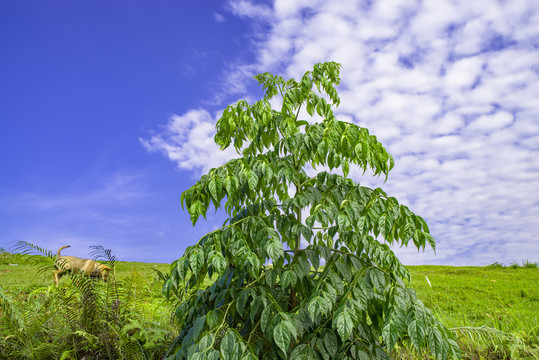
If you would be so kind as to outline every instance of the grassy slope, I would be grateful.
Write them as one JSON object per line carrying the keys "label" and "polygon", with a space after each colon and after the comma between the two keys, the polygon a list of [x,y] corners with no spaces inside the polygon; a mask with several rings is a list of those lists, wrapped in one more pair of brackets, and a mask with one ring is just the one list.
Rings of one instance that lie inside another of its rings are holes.
{"label": "grassy slope", "polygon": [[[528,331],[539,326],[539,268],[481,267],[419,266],[409,266],[413,281],[411,285],[417,292],[420,299],[439,316],[448,327],[471,326],[479,326],[484,325],[508,332]],[[4,264],[0,263],[0,285],[10,293],[26,292],[41,286],[54,284],[51,268],[40,273],[39,269],[44,263],[30,263],[18,260],[17,265]],[[153,267],[164,273],[168,272],[169,264],[160,264],[125,262],[116,262],[116,275],[119,281],[133,276],[147,279],[154,279]],[[427,283],[427,276],[432,286]]]}
{"label": "grassy slope", "polygon": [[[484,325],[508,332],[528,331],[539,326],[539,268],[477,267],[421,266],[413,266],[409,268],[413,277],[411,285],[416,290],[420,299],[439,316],[448,327],[472,326],[479,326]],[[432,286],[427,283],[426,275]]]}
{"label": "grassy slope", "polygon": [[[412,286],[426,306],[432,309],[449,328],[468,326],[476,327],[486,325],[508,333],[517,334],[535,347],[539,342],[539,268],[482,267],[418,266],[411,266]],[[0,261],[0,284],[11,297],[20,299],[36,288],[53,285],[52,269],[39,273],[38,268],[44,264],[29,263],[22,260],[16,265],[9,265],[15,260],[10,257],[9,261]],[[162,305],[146,303],[150,307],[163,305],[159,295],[159,285],[152,267],[164,273],[168,272],[169,264],[156,264],[125,262],[118,262],[116,266],[116,275],[119,280],[137,278],[146,283],[150,282],[152,297]],[[426,275],[432,285],[427,283]]]}
{"label": "grassy slope", "polygon": [[[54,280],[52,272],[54,270],[47,259],[43,257],[34,257],[30,260],[19,257],[15,258],[10,257],[7,261],[0,261],[0,285],[9,292],[27,291],[41,286],[54,285]],[[161,264],[130,262],[119,262],[116,262],[116,276],[118,280],[124,280],[131,277],[142,277],[148,280],[155,278],[155,272],[151,269],[156,269],[164,273],[168,272],[170,264]]]}

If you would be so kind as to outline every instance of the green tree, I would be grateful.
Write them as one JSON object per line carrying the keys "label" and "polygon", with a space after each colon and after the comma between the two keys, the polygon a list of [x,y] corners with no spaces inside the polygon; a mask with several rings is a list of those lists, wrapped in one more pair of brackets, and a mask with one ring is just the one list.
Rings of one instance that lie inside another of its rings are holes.
{"label": "green tree", "polygon": [[[355,166],[386,177],[393,166],[393,159],[382,145],[366,128],[336,119],[333,110],[340,102],[335,86],[339,84],[340,64],[328,62],[316,65],[297,82],[267,73],[255,77],[265,89],[264,98],[252,105],[242,101],[227,107],[217,124],[216,143],[223,149],[233,145],[240,157],[211,170],[181,196],[182,206],[186,207],[194,225],[213,203],[216,210],[222,206],[229,216],[222,227],[205,235],[194,245],[187,248],[183,256],[172,263],[170,276],[165,283],[164,292],[177,295],[180,301],[175,313],[180,332],[172,348],[176,359],[385,359],[398,341],[409,341],[418,350],[428,348],[436,359],[460,358],[460,350],[449,332],[416,297],[415,292],[407,287],[409,273],[387,244],[409,245],[410,241],[419,249],[436,246],[425,221],[379,188],[373,189],[359,185],[348,177],[350,167]],[[281,110],[273,110],[269,100],[275,97],[281,100]],[[312,119],[299,119],[302,108]],[[214,280],[209,287],[202,286],[209,276]],[[331,171],[315,171],[318,166]]]}

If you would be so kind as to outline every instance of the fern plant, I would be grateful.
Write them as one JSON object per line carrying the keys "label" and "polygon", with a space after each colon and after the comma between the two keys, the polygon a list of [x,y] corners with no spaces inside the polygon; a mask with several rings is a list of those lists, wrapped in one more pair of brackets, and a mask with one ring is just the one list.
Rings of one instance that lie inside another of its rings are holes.
{"label": "fern plant", "polygon": [[[136,295],[137,287],[132,280],[127,279],[126,284],[117,280],[114,275],[115,264],[117,260],[110,251],[100,247],[92,247],[92,258],[104,261],[114,270],[106,283],[80,274],[71,274],[62,281],[59,288],[53,286],[36,290],[27,300],[23,307],[5,296],[3,290],[0,298],[2,316],[0,320],[0,358],[35,359],[71,359],[75,358],[98,359],[161,359],[171,338],[171,329],[139,315],[139,306],[144,294]],[[19,243],[16,249],[26,254],[42,253],[51,261],[39,271],[49,270],[54,262],[54,255],[45,249],[29,243]],[[139,280],[137,285],[145,285]]]}
{"label": "fern plant", "polygon": [[52,286],[45,289],[45,291],[36,290],[30,294],[23,307],[5,295],[4,289],[0,286],[0,340],[0,358],[11,359],[40,359],[57,358],[61,352],[63,345],[53,340],[57,338],[62,338],[70,334],[63,325],[62,319],[57,317],[58,313],[54,311],[56,304],[55,290]]}
{"label": "fern plant", "polygon": [[[487,353],[491,352],[503,358],[513,359],[528,358],[532,358],[539,359],[539,348],[528,345],[525,340],[527,334],[515,334],[507,333],[503,331],[486,326],[473,327],[467,326],[449,329],[453,332],[458,335],[461,342],[467,342],[472,343],[476,353],[479,349],[483,348],[483,352]],[[531,334],[537,329],[530,329]]]}

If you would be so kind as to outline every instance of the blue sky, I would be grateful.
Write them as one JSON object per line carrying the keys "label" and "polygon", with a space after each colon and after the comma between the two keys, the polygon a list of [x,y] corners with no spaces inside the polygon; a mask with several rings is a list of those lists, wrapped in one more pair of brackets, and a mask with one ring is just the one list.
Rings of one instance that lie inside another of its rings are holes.
{"label": "blue sky", "polygon": [[[182,255],[183,250],[222,221],[220,213],[192,228],[186,212],[182,211],[178,196],[202,174],[233,156],[232,152],[220,152],[212,143],[213,127],[224,107],[240,99],[257,100],[260,94],[252,75],[267,71],[298,78],[316,62],[334,60],[343,64],[339,117],[369,128],[396,158],[396,166],[383,188],[426,219],[438,243],[437,254],[397,248],[397,253],[406,264],[485,265],[492,262],[539,261],[539,5],[533,1],[409,1],[405,0],[361,1],[282,0],[259,2],[243,0],[190,2],[96,1],[92,2],[0,0],[0,95],[3,101],[0,110],[0,165],[0,247],[9,247],[13,241],[25,240],[52,250],[70,243],[70,255],[88,256],[88,245],[104,245],[122,260],[169,262]],[[380,186],[382,182],[351,170],[351,175],[365,185]]]}

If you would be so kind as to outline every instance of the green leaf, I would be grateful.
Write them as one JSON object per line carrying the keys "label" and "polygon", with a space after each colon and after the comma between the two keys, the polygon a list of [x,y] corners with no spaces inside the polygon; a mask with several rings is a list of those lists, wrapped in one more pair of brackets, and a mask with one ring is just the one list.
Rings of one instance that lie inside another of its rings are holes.
{"label": "green leaf", "polygon": [[225,180],[225,187],[227,192],[227,196],[231,197],[234,192],[236,188],[236,184],[238,184],[238,180],[236,176],[227,176],[227,178]]}
{"label": "green leaf", "polygon": [[404,309],[400,308],[392,312],[391,316],[388,321],[386,321],[382,330],[382,338],[387,345],[390,352],[393,349],[396,343],[401,336],[405,329],[405,322]]}
{"label": "green leaf", "polygon": [[315,270],[316,270],[319,268],[320,264],[320,255],[315,250],[307,249],[305,252],[310,263],[311,263]]}
{"label": "green leaf", "polygon": [[424,234],[421,230],[417,229],[416,229],[413,234],[413,241],[416,246],[418,249],[418,250],[425,247],[425,239]]}
{"label": "green leaf", "polygon": [[208,332],[202,337],[198,343],[199,347],[199,348],[204,349],[211,347],[213,343],[214,339],[214,338],[213,334]]}
{"label": "green leaf", "polygon": [[262,297],[258,296],[257,297],[256,296],[251,304],[250,311],[250,313],[249,314],[251,322],[253,323],[255,322],[255,318],[259,311],[261,306],[262,306]]}
{"label": "green leaf", "polygon": [[440,359],[447,359],[447,353],[444,354],[443,338],[442,335],[438,329],[431,327],[428,330],[428,338],[429,348],[431,352],[437,360]]}
{"label": "green leaf", "polygon": [[291,334],[289,330],[289,327],[285,324],[285,321],[278,323],[275,327],[273,331],[273,337],[275,342],[280,349],[286,354],[288,349],[290,345],[291,338]]}
{"label": "green leaf", "polygon": [[372,269],[368,271],[369,278],[372,284],[377,290],[381,292],[385,287],[386,282],[385,279],[384,273],[381,271],[376,269]]}
{"label": "green leaf", "polygon": [[367,353],[361,350],[357,350],[357,353],[355,359],[362,360],[371,360],[371,359]]}
{"label": "green leaf", "polygon": [[314,104],[311,102],[307,102],[306,108],[307,112],[310,116],[313,116],[314,114]]}
{"label": "green leaf", "polygon": [[343,173],[344,177],[348,177],[349,172],[350,168],[350,165],[348,161],[343,161],[342,165],[343,169]]}
{"label": "green leaf", "polygon": [[219,309],[216,309],[209,311],[206,316],[206,322],[209,328],[212,329],[221,323],[223,314],[222,313]]}
{"label": "green leaf", "polygon": [[347,307],[342,307],[340,312],[336,316],[333,321],[333,328],[337,330],[338,333],[342,340],[342,341],[346,341],[351,334],[354,326],[350,312],[350,309]]}
{"label": "green leaf", "polygon": [[225,269],[227,265],[226,259],[223,257],[221,253],[215,252],[211,258],[211,262],[214,268],[214,270],[218,273],[222,273]]}
{"label": "green leaf", "polygon": [[238,311],[239,314],[243,314],[244,309],[247,301],[250,295],[251,289],[247,288],[243,289],[243,291],[242,289],[236,299],[236,307]]}
{"label": "green leaf", "polygon": [[216,201],[220,201],[221,185],[220,181],[217,179],[212,179],[209,184],[208,187],[212,196],[215,200]]}
{"label": "green leaf", "polygon": [[390,241],[392,240],[391,235],[391,230],[393,225],[391,219],[385,215],[382,215],[378,220],[378,226],[383,236],[386,240]]}
{"label": "green leaf", "polygon": [[273,312],[273,308],[271,306],[267,306],[262,312],[261,319],[261,327],[262,331],[266,332],[268,329],[269,325],[271,321],[271,316]]}
{"label": "green leaf", "polygon": [[333,358],[336,354],[338,350],[338,341],[336,337],[333,333],[329,332],[327,332],[324,337],[324,345],[329,355]]}
{"label": "green leaf", "polygon": [[266,249],[267,252],[272,261],[276,262],[277,260],[283,256],[284,252],[283,246],[281,242],[277,240],[273,239],[268,242]]}
{"label": "green leaf", "polygon": [[434,237],[430,234],[426,232],[423,232],[424,236],[431,247],[435,252],[436,246]]}
{"label": "green leaf", "polygon": [[343,231],[349,224],[350,226],[350,220],[348,216],[344,212],[340,212],[337,217],[337,221],[339,229],[339,230]]}
{"label": "green leaf", "polygon": [[425,329],[423,323],[419,320],[414,317],[410,318],[412,319],[407,319],[407,326],[408,334],[416,350],[420,351],[423,345],[425,337]]}
{"label": "green leaf", "polygon": [[297,346],[296,346],[290,355],[289,359],[299,360],[306,359],[304,360],[308,360],[311,358],[307,357],[307,352],[309,349],[306,344],[301,344]]}
{"label": "green leaf", "polygon": [[223,338],[221,341],[220,346],[221,357],[225,360],[233,360],[237,359],[236,354],[236,339],[232,332],[229,331]]}
{"label": "green leaf", "polygon": [[241,360],[258,360],[258,357],[251,353],[246,353],[248,354],[242,355]]}
{"label": "green leaf", "polygon": [[286,270],[288,271],[284,271],[281,277],[281,286],[284,288],[288,288],[289,286],[293,286],[295,285],[297,280],[297,276],[295,272],[291,270]]}
{"label": "green leaf", "polygon": [[190,255],[189,258],[190,266],[193,272],[193,273],[198,274],[202,267],[204,262],[204,257],[203,253],[197,251]]}
{"label": "green leaf", "polygon": [[192,336],[193,339],[196,340],[200,334],[203,328],[206,321],[206,317],[204,316],[200,316],[202,317],[198,317],[193,326],[192,331],[193,331]]}
{"label": "green leaf", "polygon": [[325,308],[325,301],[322,297],[318,296],[316,296],[310,300],[307,306],[307,311],[312,322],[315,322],[318,318]]}
{"label": "green leaf", "polygon": [[298,256],[297,257],[297,261],[298,261],[294,269],[299,278],[302,278],[308,275],[311,269],[311,265],[306,257],[304,253]]}
{"label": "green leaf", "polygon": [[340,274],[341,274],[349,284],[352,278],[352,274],[348,266],[339,261],[335,262],[335,265]]}
{"label": "green leaf", "polygon": [[248,184],[251,191],[255,191],[257,187],[258,181],[258,176],[253,171],[249,171],[248,174]]}

